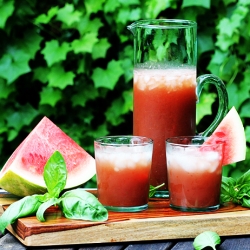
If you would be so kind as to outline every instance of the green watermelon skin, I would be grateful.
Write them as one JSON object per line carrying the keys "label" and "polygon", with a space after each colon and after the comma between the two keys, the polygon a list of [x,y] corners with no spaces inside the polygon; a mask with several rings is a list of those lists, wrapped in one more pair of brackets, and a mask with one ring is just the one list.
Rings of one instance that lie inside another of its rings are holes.
{"label": "green watermelon skin", "polygon": [[7,191],[19,196],[24,196],[39,193],[44,193],[46,190],[46,186],[43,177],[43,170],[46,163],[50,156],[57,150],[62,154],[65,160],[68,172],[67,181],[65,189],[73,188],[83,184],[95,175],[95,159],[90,155],[73,140],[51,121],[46,117],[44,117],[17,148],[10,157],[0,172],[0,187]]}
{"label": "green watermelon skin", "polygon": [[18,175],[10,170],[11,171],[7,171],[3,178],[1,180],[1,184],[4,188],[6,190],[18,196],[22,197],[34,194],[43,194],[48,191],[47,190],[47,189],[34,183],[30,182],[23,178]]}

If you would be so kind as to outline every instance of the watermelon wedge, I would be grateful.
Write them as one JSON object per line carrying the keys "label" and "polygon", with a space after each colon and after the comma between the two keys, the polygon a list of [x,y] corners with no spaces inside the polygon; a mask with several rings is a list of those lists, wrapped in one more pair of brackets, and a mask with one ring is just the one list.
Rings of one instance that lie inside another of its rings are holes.
{"label": "watermelon wedge", "polygon": [[23,197],[28,195],[44,193],[46,192],[46,186],[43,177],[43,169],[49,157],[57,150],[62,154],[65,160],[68,173],[67,181],[65,189],[68,189],[79,186],[86,182],[94,176],[95,172],[95,159],[90,155],[73,140],[51,121],[46,117],[44,117],[16,149],[5,164],[0,173],[0,187],[13,194]]}
{"label": "watermelon wedge", "polygon": [[230,110],[215,130],[212,134],[204,144],[205,145],[221,141],[225,142],[224,150],[224,154],[222,166],[241,161],[245,160],[246,152],[246,141],[243,124],[238,113],[233,106]]}

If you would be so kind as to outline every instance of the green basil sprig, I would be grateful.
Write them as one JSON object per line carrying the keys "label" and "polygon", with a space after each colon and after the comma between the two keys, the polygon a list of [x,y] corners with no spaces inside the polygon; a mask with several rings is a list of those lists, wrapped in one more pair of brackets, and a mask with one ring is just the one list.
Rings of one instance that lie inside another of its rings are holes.
{"label": "green basil sprig", "polygon": [[39,195],[34,195],[32,196],[27,196],[18,201],[11,204],[4,212],[0,218],[0,230],[3,234],[5,229],[9,224],[15,223],[14,222],[19,218],[24,217],[28,215],[34,215],[39,207],[42,203],[39,198]]}
{"label": "green basil sprig", "polygon": [[220,201],[221,203],[232,202],[241,205],[241,206],[250,208],[250,170],[246,171],[242,176],[237,179],[235,179],[231,177],[222,177],[221,193],[220,197]]}
{"label": "green basil sprig", "polygon": [[88,195],[91,193],[89,193],[84,190],[79,188],[80,189],[77,189],[65,192],[61,197],[59,205],[65,216],[66,217],[70,219],[79,219],[95,221],[103,221],[108,219],[108,216],[106,208],[100,203],[94,195]]}
{"label": "green basil sprig", "polygon": [[150,185],[149,194],[149,198],[153,197],[158,189],[164,185],[166,183],[163,183],[159,185],[155,187],[156,186]]}
{"label": "green basil sprig", "polygon": [[4,212],[0,218],[0,230],[3,234],[5,229],[9,224],[14,223],[19,218],[36,214],[37,219],[42,222],[45,221],[44,214],[49,207],[53,205],[58,205],[66,218],[87,220],[94,221],[106,221],[108,218],[108,211],[98,200],[94,195],[80,188],[71,190],[66,192],[60,196],[66,184],[67,176],[67,171],[66,164],[63,157],[59,151],[55,151],[48,160],[44,168],[43,176],[48,192],[43,195],[37,195],[27,196],[11,204]]}

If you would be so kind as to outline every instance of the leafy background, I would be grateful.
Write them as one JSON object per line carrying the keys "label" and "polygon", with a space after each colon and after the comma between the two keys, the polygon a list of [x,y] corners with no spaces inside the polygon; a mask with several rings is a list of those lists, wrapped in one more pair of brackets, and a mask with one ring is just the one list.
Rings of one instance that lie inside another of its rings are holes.
{"label": "leafy background", "polygon": [[[93,155],[93,140],[100,136],[111,134],[132,134],[132,112],[133,102],[132,98],[133,38],[126,26],[139,19],[158,18],[174,18],[195,20],[198,24],[198,75],[206,73],[212,73],[220,77],[226,84],[229,96],[229,108],[235,106],[239,113],[245,128],[247,143],[247,159],[242,162],[224,167],[224,176],[238,176],[249,168],[250,157],[249,153],[250,133],[250,46],[250,12],[250,0],[137,0],[74,0],[65,2],[61,0],[48,1],[28,0],[0,0],[0,140],[0,167],[4,164],[14,150],[44,116],[48,117],[86,150]],[[216,113],[218,103],[216,93],[211,87],[204,90],[200,102],[197,106],[197,130],[201,132],[208,126]],[[87,185],[95,185],[95,177]]]}

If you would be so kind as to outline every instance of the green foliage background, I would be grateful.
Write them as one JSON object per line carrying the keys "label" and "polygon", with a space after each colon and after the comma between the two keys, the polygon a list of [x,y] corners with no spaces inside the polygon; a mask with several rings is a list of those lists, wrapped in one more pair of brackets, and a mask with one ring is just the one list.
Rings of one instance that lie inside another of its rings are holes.
{"label": "green foliage background", "polygon": [[[93,140],[100,136],[111,134],[132,134],[132,104],[133,38],[126,26],[137,20],[150,18],[189,19],[197,21],[198,25],[198,75],[206,73],[212,73],[220,77],[226,84],[230,100],[229,108],[235,106],[239,113],[244,124],[248,147],[247,160],[236,164],[224,167],[224,175],[237,176],[248,169],[250,160],[249,152],[250,134],[250,46],[250,0],[126,0],[74,0],[65,2],[61,0],[48,1],[28,0],[0,0],[0,156],[0,167],[4,164],[14,150],[41,119],[44,115],[48,117],[91,154],[93,154]],[[211,89],[204,89],[200,102],[197,106],[197,128],[199,132],[203,131],[210,123],[217,110],[217,102],[216,93]]]}

